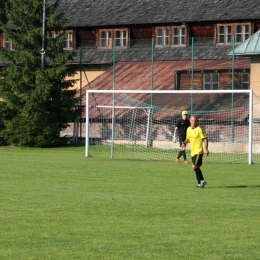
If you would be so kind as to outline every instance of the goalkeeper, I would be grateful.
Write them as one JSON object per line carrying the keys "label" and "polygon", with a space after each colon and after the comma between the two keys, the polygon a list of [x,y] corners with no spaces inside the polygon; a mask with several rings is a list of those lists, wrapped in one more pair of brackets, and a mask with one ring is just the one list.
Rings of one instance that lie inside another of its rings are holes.
{"label": "goalkeeper", "polygon": [[176,159],[175,160],[176,163],[179,163],[179,160],[182,155],[183,157],[185,165],[186,164],[188,164],[188,162],[186,158],[186,154],[185,149],[182,148],[182,144],[186,138],[186,133],[187,129],[190,125],[190,122],[187,117],[188,116],[188,112],[187,111],[183,111],[182,114],[182,118],[177,121],[176,126],[174,132],[174,142],[176,139],[176,134],[178,130],[179,137],[179,141],[181,150],[180,150],[178,155]]}
{"label": "goalkeeper", "polygon": [[207,157],[209,155],[208,144],[208,140],[206,135],[204,131],[197,123],[197,117],[195,116],[191,116],[190,121],[191,125],[187,130],[187,134],[186,139],[183,143],[182,146],[183,150],[189,142],[190,144],[191,150],[192,164],[192,168],[195,172],[198,183],[195,187],[198,188],[203,188],[207,183],[204,179],[202,172],[200,168],[202,165],[202,158],[204,153]]}

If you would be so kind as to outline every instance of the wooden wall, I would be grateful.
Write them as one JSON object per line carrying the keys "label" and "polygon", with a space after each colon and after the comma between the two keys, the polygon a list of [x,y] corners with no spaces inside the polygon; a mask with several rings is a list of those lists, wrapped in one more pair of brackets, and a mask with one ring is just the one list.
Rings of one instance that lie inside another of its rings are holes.
{"label": "wooden wall", "polygon": [[213,37],[214,35],[214,25],[212,24],[207,25],[195,24],[190,26],[190,37]]}
{"label": "wooden wall", "polygon": [[[215,37],[215,27],[214,23],[195,23],[191,24],[188,24],[188,37]],[[84,27],[86,28],[77,28],[76,33],[76,37],[77,47],[79,47],[81,42],[84,46],[85,45],[91,46],[96,45],[97,35],[97,28],[88,28]],[[131,40],[142,39],[150,39],[154,37],[154,33],[155,27],[146,25],[142,26],[141,25],[139,26],[129,26],[130,38]],[[260,29],[260,20],[259,22],[255,22],[252,27],[253,31],[252,34]]]}
{"label": "wooden wall", "polygon": [[78,30],[77,28],[77,33],[76,37],[77,43],[77,47],[81,46],[80,45],[80,44],[90,46],[95,46],[96,44],[96,31],[95,29],[85,28],[79,28]]}
{"label": "wooden wall", "polygon": [[130,39],[151,39],[153,36],[153,28],[151,27],[142,27],[138,26],[140,27],[132,27],[130,30]]}
{"label": "wooden wall", "polygon": [[256,31],[260,30],[260,22],[256,22],[254,28],[254,32],[258,32]]}
{"label": "wooden wall", "polygon": [[[186,72],[180,74],[178,82],[179,82],[179,86],[177,86],[177,89],[184,90],[190,90],[191,88],[191,84],[192,74],[189,72],[184,73]],[[195,90],[199,90],[203,89],[203,74],[201,73],[194,73],[194,79],[193,86]]]}

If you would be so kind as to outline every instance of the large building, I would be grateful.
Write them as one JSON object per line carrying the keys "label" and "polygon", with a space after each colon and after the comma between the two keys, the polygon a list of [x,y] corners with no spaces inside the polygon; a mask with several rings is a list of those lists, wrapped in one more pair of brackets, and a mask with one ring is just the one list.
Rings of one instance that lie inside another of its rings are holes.
{"label": "large building", "polygon": [[[83,96],[87,89],[129,89],[178,90],[211,90],[248,89],[252,88],[258,94],[260,86],[252,73],[250,55],[234,55],[236,48],[250,39],[260,28],[260,4],[254,0],[192,0],[138,0],[134,1],[118,0],[95,1],[91,0],[61,0],[59,11],[66,13],[68,21],[66,35],[65,49],[79,49],[78,55],[72,63],[80,69],[76,78],[80,79],[76,87],[80,89],[79,93]],[[181,100],[177,102],[168,103],[168,108],[172,109],[177,107],[181,110],[187,108]],[[12,49],[13,45],[1,34],[0,41],[3,47]],[[244,99],[242,98],[236,100],[238,106],[242,104]],[[203,110],[202,103],[198,109]],[[223,103],[221,109],[226,108]],[[212,103],[219,103],[214,100]],[[47,1],[49,5],[52,1]]]}
{"label": "large building", "polygon": [[[117,86],[121,88],[150,88],[152,83],[153,89],[231,89],[250,89],[250,59],[246,57],[236,57],[234,62],[229,54],[233,49],[245,41],[252,35],[260,29],[260,7],[256,0],[243,1],[229,0],[203,1],[199,0],[191,1],[167,0],[142,0],[138,1],[114,0],[101,1],[61,0],[59,10],[66,13],[68,21],[67,28],[67,38],[64,48],[69,49],[80,49],[78,56],[74,61],[74,65],[79,65],[83,73],[77,87],[83,88],[91,83],[92,88],[107,88],[112,87],[115,73]],[[2,47],[12,49],[14,48],[13,44],[1,33],[0,40]],[[92,81],[104,73],[105,80]],[[116,72],[112,68],[114,61],[116,65]],[[148,71],[152,62],[153,70]],[[232,83],[232,68],[234,73]],[[46,2],[51,5],[51,0]]]}
{"label": "large building", "polygon": [[[228,53],[234,48],[242,43],[260,29],[260,8],[256,1],[222,1],[177,1],[172,0],[156,1],[104,1],[77,1],[62,0],[60,9],[68,15],[68,48],[84,48],[74,63],[81,64],[88,79],[82,77],[82,88],[91,82],[91,88],[111,88],[113,84],[113,78],[111,74],[116,73],[116,83],[119,88],[150,88],[152,83],[154,89],[231,89],[250,89],[250,58],[236,58],[232,65],[232,58]],[[154,62],[153,81],[149,69],[151,62]],[[112,70],[113,60],[117,63],[116,72]],[[97,81],[92,81],[102,73],[106,74]],[[234,66],[234,81],[232,84],[232,70]]]}

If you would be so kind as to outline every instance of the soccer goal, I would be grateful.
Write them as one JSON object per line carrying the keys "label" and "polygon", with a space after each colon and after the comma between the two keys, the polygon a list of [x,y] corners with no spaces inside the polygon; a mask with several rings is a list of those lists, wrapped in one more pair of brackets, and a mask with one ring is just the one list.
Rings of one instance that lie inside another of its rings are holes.
{"label": "soccer goal", "polygon": [[[253,90],[192,90],[163,90],[159,91],[153,90],[87,90],[86,95],[86,127],[86,149],[85,154],[88,158],[90,150],[90,145],[95,145],[103,156],[114,158],[118,158],[142,160],[152,160],[173,161],[176,157],[179,151],[179,143],[173,141],[173,135],[176,122],[181,116],[182,110],[187,110],[189,115],[196,115],[198,119],[198,124],[204,128],[208,138],[210,155],[206,160],[209,162],[232,163],[252,163],[253,120]],[[189,157],[189,144],[186,151]]]}

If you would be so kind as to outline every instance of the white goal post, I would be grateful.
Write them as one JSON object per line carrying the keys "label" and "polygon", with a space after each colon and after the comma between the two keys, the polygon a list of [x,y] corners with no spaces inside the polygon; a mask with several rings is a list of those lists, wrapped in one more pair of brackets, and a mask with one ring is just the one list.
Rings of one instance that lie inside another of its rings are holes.
{"label": "white goal post", "polygon": [[[173,160],[177,151],[179,150],[179,143],[174,143],[173,134],[176,122],[181,116],[181,110],[187,110],[190,115],[197,115],[198,119],[198,124],[202,126],[207,134],[209,141],[210,160],[229,163],[238,163],[247,161],[249,165],[253,162],[252,153],[253,127],[253,90],[86,90],[86,112],[85,155],[87,158],[90,154],[90,145],[94,144],[98,146],[101,153],[112,158],[125,158],[147,160]],[[187,145],[187,153],[189,148]]]}

